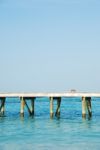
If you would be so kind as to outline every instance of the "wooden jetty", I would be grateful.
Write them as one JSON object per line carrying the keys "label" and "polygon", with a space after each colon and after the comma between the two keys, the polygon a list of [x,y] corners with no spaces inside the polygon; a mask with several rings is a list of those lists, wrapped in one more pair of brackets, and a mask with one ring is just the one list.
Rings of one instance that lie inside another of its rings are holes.
{"label": "wooden jetty", "polygon": [[[34,114],[34,106],[35,102],[34,104],[36,98],[39,98],[48,97],[50,101],[50,117],[52,118],[54,115],[53,105],[53,101],[56,100],[57,102],[57,106],[55,114],[58,118],[60,115],[60,109],[62,98],[63,98],[80,97],[82,100],[82,117],[86,118],[87,113],[88,111],[88,116],[91,117],[92,115],[91,98],[94,97],[100,97],[100,93],[92,93],[80,92],[82,93],[76,92],[69,92],[65,93],[0,93],[0,116],[3,116],[5,111],[5,106],[6,98],[19,98],[20,100],[21,105],[20,106],[20,115],[23,116],[24,116],[24,109],[26,105],[27,108],[30,116],[33,116]],[[28,100],[32,101],[31,102],[31,108],[28,106],[27,101]]]}

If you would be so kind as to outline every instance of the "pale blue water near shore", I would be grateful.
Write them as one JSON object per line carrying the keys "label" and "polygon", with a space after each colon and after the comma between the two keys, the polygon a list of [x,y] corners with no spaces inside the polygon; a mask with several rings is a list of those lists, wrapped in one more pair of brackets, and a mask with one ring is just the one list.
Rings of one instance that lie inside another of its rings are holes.
{"label": "pale blue water near shore", "polygon": [[[6,116],[4,117],[0,117],[0,150],[53,150],[91,150],[89,149],[95,150],[99,150],[100,148],[100,99],[94,99],[92,100],[92,104],[93,116],[91,120],[87,119],[86,120],[82,119],[81,114],[81,99],[67,99],[63,98],[61,106],[61,116],[58,120],[55,116],[54,119],[50,119],[49,114],[49,100],[47,99],[37,99],[35,103],[35,114],[34,118],[29,117],[28,114],[27,110],[25,110],[25,116],[22,120],[19,116],[20,104],[18,99],[7,99],[6,106]],[[56,105],[56,100],[55,103]]]}

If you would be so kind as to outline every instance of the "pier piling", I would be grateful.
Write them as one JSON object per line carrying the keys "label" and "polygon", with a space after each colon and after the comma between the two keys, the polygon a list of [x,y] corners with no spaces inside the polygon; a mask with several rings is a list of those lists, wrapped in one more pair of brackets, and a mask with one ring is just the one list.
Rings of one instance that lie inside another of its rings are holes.
{"label": "pier piling", "polygon": [[86,98],[84,97],[82,97],[82,117],[85,118],[86,118]]}
{"label": "pier piling", "polygon": [[[23,118],[24,116],[24,111],[25,105],[28,111],[30,116],[33,116],[34,114],[34,102],[35,98],[31,97],[22,97],[21,100],[21,109],[20,114]],[[28,104],[27,101],[29,101],[30,99],[31,104],[31,108]]]}
{"label": "pier piling", "polygon": [[82,97],[82,117],[85,118],[86,118],[86,114],[88,113],[89,118],[92,117],[92,113],[91,102],[91,97]]}
{"label": "pier piling", "polygon": [[28,111],[30,116],[32,115],[31,111],[27,103],[25,97],[24,99],[25,105]]}
{"label": "pier piling", "polygon": [[5,97],[1,97],[3,98],[0,98],[1,102],[0,109],[0,116],[3,116],[5,112]]}
{"label": "pier piling", "polygon": [[24,112],[25,102],[23,97],[19,98],[21,99],[21,103],[20,116],[23,117],[24,117]]}
{"label": "pier piling", "polygon": [[89,118],[90,117],[92,117],[92,113],[91,102],[91,97],[86,97],[87,109]]}
{"label": "pier piling", "polygon": [[57,107],[56,111],[55,116],[60,117],[60,109],[61,101],[61,97],[60,97],[58,98],[57,99]]}
{"label": "pier piling", "polygon": [[53,97],[50,97],[50,118],[53,118],[54,113],[53,110]]}
{"label": "pier piling", "polygon": [[35,98],[32,98],[31,101],[31,115],[34,115],[34,106]]}
{"label": "pier piling", "polygon": [[21,105],[20,106],[20,116],[24,117],[24,111],[25,105],[27,109],[30,116],[33,116],[34,114],[34,107],[35,99],[38,98],[46,98],[46,97],[50,99],[50,117],[53,118],[54,114],[54,103],[53,105],[54,100],[57,100],[57,106],[55,114],[56,117],[59,117],[60,115],[60,107],[63,96],[65,98],[72,98],[70,97],[78,98],[76,97],[82,98],[82,117],[85,118],[86,118],[88,113],[89,118],[92,117],[92,106],[91,108],[92,97],[100,98],[100,92],[98,93],[79,92],[75,92],[76,91],[72,92],[58,93],[0,93],[0,116],[3,116],[5,112],[5,102],[6,98],[15,98],[19,99],[20,98]]}

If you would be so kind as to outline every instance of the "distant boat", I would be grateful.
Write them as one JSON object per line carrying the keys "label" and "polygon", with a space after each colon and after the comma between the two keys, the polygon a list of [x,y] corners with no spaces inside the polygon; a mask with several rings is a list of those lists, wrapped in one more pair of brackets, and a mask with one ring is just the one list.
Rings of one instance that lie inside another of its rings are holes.
{"label": "distant boat", "polygon": [[73,93],[78,92],[74,89],[71,89],[70,92]]}

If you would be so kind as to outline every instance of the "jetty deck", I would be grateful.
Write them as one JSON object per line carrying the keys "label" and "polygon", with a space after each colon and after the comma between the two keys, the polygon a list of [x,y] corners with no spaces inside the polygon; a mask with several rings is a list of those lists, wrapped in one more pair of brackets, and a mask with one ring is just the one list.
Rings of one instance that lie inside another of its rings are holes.
{"label": "jetty deck", "polygon": [[2,98],[3,97],[100,97],[100,93],[96,93],[82,92],[74,92],[60,93],[28,93],[24,92],[26,93],[22,92],[24,93],[0,93],[0,97]]}
{"label": "jetty deck", "polygon": [[[26,93],[22,92],[24,93],[0,93],[0,116],[3,116],[5,112],[5,106],[6,98],[19,98],[20,100],[21,105],[20,110],[20,115],[23,116],[24,116],[24,109],[26,105],[27,108],[30,116],[33,116],[34,114],[34,107],[36,98],[41,98],[48,97],[50,100],[50,117],[53,117],[54,115],[53,105],[53,101],[56,100],[57,102],[57,108],[55,114],[58,118],[60,115],[60,109],[62,98],[80,97],[82,100],[82,117],[86,118],[87,115],[87,113],[90,118],[92,115],[92,110],[91,103],[92,97],[95,97],[100,98],[100,93],[97,93],[93,92],[95,93],[83,92],[76,92],[54,93]],[[30,100],[31,102],[31,107],[28,106],[27,100]]]}

